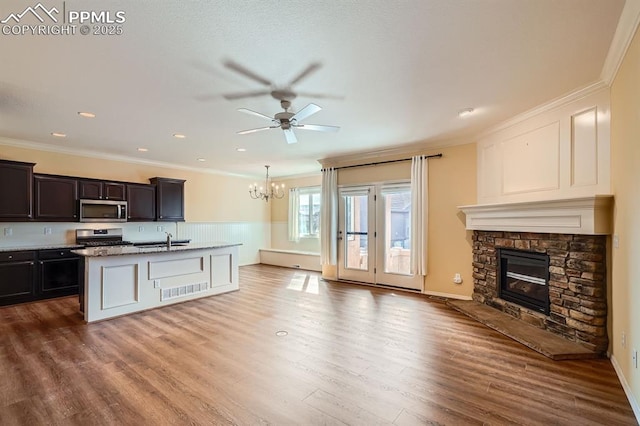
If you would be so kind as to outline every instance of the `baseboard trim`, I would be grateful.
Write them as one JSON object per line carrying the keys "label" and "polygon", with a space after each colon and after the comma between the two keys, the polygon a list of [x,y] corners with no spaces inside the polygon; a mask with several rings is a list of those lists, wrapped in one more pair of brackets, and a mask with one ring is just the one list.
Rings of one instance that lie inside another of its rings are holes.
{"label": "baseboard trim", "polygon": [[630,404],[635,416],[637,421],[640,423],[640,406],[635,398],[631,389],[623,374],[622,369],[618,363],[614,355],[612,353],[610,360],[617,375]]}
{"label": "baseboard trim", "polygon": [[454,294],[440,292],[430,291],[423,291],[425,295],[441,297],[452,299],[463,300],[472,300],[472,296],[466,296]]}

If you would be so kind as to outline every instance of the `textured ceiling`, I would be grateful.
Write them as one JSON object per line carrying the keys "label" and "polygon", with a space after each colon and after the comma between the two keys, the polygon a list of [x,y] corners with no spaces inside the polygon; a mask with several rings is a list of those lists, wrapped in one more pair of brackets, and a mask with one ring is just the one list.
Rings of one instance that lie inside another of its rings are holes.
{"label": "textured ceiling", "polygon": [[[472,137],[477,132],[547,101],[599,80],[624,4],[624,0],[406,0],[331,1],[231,0],[199,2],[161,1],[42,1],[45,9],[58,8],[58,20],[77,10],[125,12],[120,35],[81,35],[79,24],[74,35],[14,35],[0,34],[0,138],[54,145],[59,149],[99,153],[247,175],[262,175],[266,163],[275,177],[318,171],[317,159],[419,143],[437,145]],[[266,89],[260,84],[224,66],[230,60],[278,85],[285,85],[314,61],[323,66],[294,86],[297,91],[327,95],[319,99],[300,96],[293,101],[294,112],[313,101],[324,109],[303,122],[341,126],[338,134],[296,130],[299,142],[288,146],[279,128],[240,136],[237,131],[270,125],[266,120],[236,111],[244,107],[271,116],[281,111],[278,101],[268,96],[227,101],[223,95]],[[0,21],[39,3],[5,0],[0,5]],[[40,24],[29,12],[16,24],[15,19],[0,25],[16,32],[13,25]],[[476,112],[465,120],[458,117],[459,109],[474,107]],[[77,111],[90,111],[98,115],[93,119],[80,118]],[[64,139],[51,137],[53,131],[68,134]],[[185,133],[186,139],[174,139],[173,133]]]}

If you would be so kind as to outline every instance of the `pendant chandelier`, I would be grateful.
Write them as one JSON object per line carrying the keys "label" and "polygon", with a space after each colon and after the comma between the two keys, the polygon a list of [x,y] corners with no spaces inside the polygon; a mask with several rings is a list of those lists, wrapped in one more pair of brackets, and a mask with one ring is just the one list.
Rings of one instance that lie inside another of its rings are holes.
{"label": "pendant chandelier", "polygon": [[265,185],[258,187],[257,182],[249,186],[249,193],[252,199],[261,199],[267,202],[272,198],[280,199],[284,197],[285,194],[284,189],[284,184],[278,185],[274,183],[269,181],[269,165],[265,165],[266,171]]}

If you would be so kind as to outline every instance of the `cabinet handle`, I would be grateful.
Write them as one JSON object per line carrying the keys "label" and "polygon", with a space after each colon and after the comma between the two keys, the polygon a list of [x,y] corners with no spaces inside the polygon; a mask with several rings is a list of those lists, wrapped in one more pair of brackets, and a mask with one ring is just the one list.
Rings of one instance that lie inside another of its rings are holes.
{"label": "cabinet handle", "polygon": [[60,255],[63,256],[64,256],[64,252],[60,252]]}
{"label": "cabinet handle", "polygon": [[13,259],[13,257],[14,256],[10,255],[9,254],[8,259]]}

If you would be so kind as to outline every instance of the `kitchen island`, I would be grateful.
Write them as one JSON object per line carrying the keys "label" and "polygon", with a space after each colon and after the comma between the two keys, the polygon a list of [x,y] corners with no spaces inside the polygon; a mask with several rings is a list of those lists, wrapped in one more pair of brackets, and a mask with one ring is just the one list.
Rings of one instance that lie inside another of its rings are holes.
{"label": "kitchen island", "polygon": [[187,245],[155,247],[148,248],[128,246],[100,247],[72,250],[84,258],[84,283],[80,290],[80,301],[86,323],[97,321],[181,302],[236,290],[239,288],[238,267],[238,243],[192,243]]}

